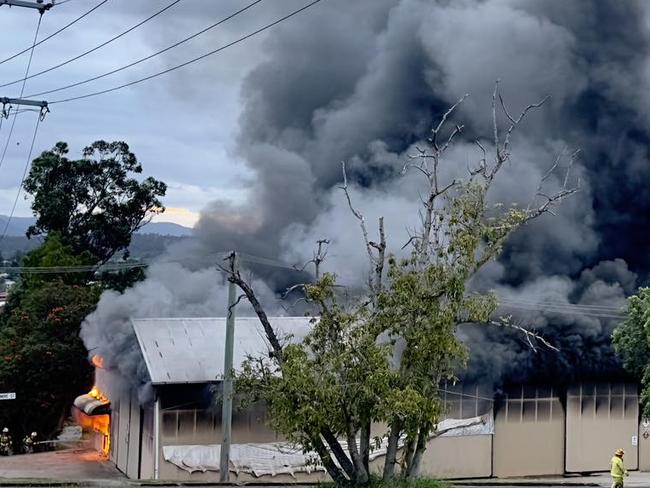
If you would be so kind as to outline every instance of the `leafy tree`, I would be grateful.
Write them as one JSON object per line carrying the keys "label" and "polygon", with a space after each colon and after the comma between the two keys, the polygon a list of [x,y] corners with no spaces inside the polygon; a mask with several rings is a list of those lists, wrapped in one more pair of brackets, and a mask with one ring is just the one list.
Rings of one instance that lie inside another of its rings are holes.
{"label": "leafy tree", "polygon": [[[92,383],[92,369],[87,360],[87,352],[79,336],[80,324],[87,314],[93,311],[101,292],[101,286],[83,283],[79,276],[55,274],[26,277],[3,313],[0,331],[0,390],[17,392],[17,399],[5,402],[0,412],[0,422],[10,427],[17,439],[34,430],[47,438],[55,433],[69,413],[70,404],[80,392],[87,391]],[[31,265],[48,266],[64,264],[71,266],[86,264],[85,258],[72,255],[70,246],[65,246],[57,236],[48,236],[42,247],[32,252],[25,259]]]}
{"label": "leafy tree", "polygon": [[[141,276],[140,270],[123,274],[97,277],[90,269],[109,260],[117,253],[128,248],[133,233],[143,225],[152,213],[164,210],[158,198],[165,194],[166,185],[152,178],[139,182],[131,176],[142,172],[142,168],[125,143],[97,141],[84,150],[82,160],[71,160],[66,157],[68,150],[66,143],[60,143],[34,160],[25,188],[33,197],[32,209],[38,221],[28,230],[28,237],[45,234],[44,242],[21,259],[27,269],[21,273],[19,282],[10,292],[8,301],[0,316],[0,390],[17,392],[17,400],[3,404],[0,418],[17,436],[35,430],[47,437],[53,435],[61,426],[75,397],[88,390],[92,382],[92,369],[87,359],[87,352],[79,336],[80,326],[85,317],[94,310],[102,290],[108,286],[122,289]],[[76,270],[60,268],[82,267]]]}
{"label": "leafy tree", "polygon": [[650,419],[650,288],[645,287],[639,289],[637,295],[629,297],[625,320],[614,330],[612,339],[615,350],[622,359],[625,369],[642,381],[643,388],[641,398],[644,408],[644,415]]}
{"label": "leafy tree", "polygon": [[149,177],[140,182],[132,176],[142,173],[142,167],[125,142],[113,142],[97,141],[84,149],[82,159],[74,160],[67,157],[69,150],[66,143],[60,141],[50,150],[44,152],[33,161],[30,172],[24,183],[25,191],[33,196],[32,210],[37,218],[36,223],[27,230],[28,237],[57,231],[64,241],[72,246],[77,253],[90,252],[101,263],[108,261],[115,253],[126,250],[130,243],[132,234],[146,224],[150,215],[165,210],[158,198],[165,195],[166,185],[156,179]]}
{"label": "leafy tree", "polygon": [[[466,178],[443,181],[438,171],[446,151],[463,129],[459,124],[443,138],[441,131],[457,105],[450,108],[414,158],[418,163],[408,165],[423,175],[426,188],[420,211],[422,225],[412,233],[409,251],[402,256],[386,255],[386,240],[382,218],[379,222],[379,239],[371,242],[363,214],[353,206],[343,165],[343,188],[352,213],[359,221],[369,258],[370,270],[367,289],[357,297],[346,298],[332,274],[319,275],[323,255],[320,245],[315,259],[316,283],[293,286],[303,292],[318,319],[302,344],[289,343],[277,335],[255,293],[231,261],[227,278],[242,290],[259,316],[271,348],[270,359],[249,358],[238,380],[238,387],[252,398],[268,403],[273,427],[283,435],[316,452],[330,476],[339,484],[369,484],[369,451],[380,443],[387,448],[383,476],[386,481],[397,476],[397,465],[402,479],[417,478],[421,460],[430,438],[442,433],[436,430],[442,412],[439,387],[443,380],[452,380],[465,363],[469,351],[455,334],[459,323],[493,324],[518,328],[532,344],[544,339],[505,320],[492,321],[497,304],[494,294],[473,292],[467,282],[487,263],[499,256],[504,241],[525,223],[540,216],[576,190],[567,186],[568,176],[556,180],[554,189],[541,192],[543,183],[547,183],[558,164],[557,160],[540,184],[540,191],[527,208],[487,204],[489,188],[510,157],[510,136],[529,110],[540,104],[528,106],[516,120],[503,108],[509,122],[504,136],[499,138],[495,89],[493,111],[494,121],[494,159],[488,163],[486,143],[476,142],[484,157]],[[373,441],[371,427],[388,424],[389,431]]]}

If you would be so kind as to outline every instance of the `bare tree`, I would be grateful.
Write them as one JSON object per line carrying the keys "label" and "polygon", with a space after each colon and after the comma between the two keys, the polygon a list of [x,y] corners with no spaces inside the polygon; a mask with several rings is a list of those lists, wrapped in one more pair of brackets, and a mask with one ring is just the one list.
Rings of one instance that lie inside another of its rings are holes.
{"label": "bare tree", "polygon": [[[439,388],[442,381],[454,378],[458,365],[466,360],[468,350],[455,334],[457,325],[468,322],[509,327],[521,333],[533,349],[538,344],[552,348],[540,335],[507,319],[494,319],[497,303],[495,294],[471,293],[466,284],[484,265],[499,256],[504,243],[512,233],[530,221],[548,213],[579,188],[570,184],[570,171],[577,153],[570,154],[568,166],[556,190],[546,190],[566,153],[560,154],[544,175],[528,207],[487,205],[487,195],[497,177],[511,157],[511,137],[530,112],[544,105],[546,99],[528,106],[516,117],[510,115],[496,84],[492,99],[493,132],[490,143],[474,140],[479,152],[478,164],[464,176],[445,181],[439,170],[449,149],[463,133],[464,125],[449,123],[468,95],[461,97],[432,128],[429,138],[409,158],[402,171],[416,171],[422,176],[427,193],[421,198],[420,225],[413,230],[399,257],[388,253],[383,217],[378,220],[378,239],[371,239],[364,214],[353,204],[345,163],[342,163],[342,189],[351,212],[358,221],[369,264],[367,292],[350,307],[341,305],[334,276],[321,270],[329,240],[318,241],[318,250],[307,264],[314,264],[316,283],[294,285],[289,291],[300,291],[312,303],[319,318],[304,344],[283,346],[250,285],[233,266],[222,268],[250,301],[261,322],[270,345],[270,363],[251,363],[239,383],[269,403],[273,424],[282,433],[316,451],[331,477],[338,483],[366,484],[369,479],[369,457],[372,423],[381,422],[389,424],[384,479],[395,478],[398,464],[402,478],[417,477],[428,441],[442,432],[435,430],[442,413]],[[392,364],[398,342],[401,348],[400,364]],[[505,129],[500,132],[499,113],[507,120]],[[346,438],[348,449],[344,450],[338,438]]]}

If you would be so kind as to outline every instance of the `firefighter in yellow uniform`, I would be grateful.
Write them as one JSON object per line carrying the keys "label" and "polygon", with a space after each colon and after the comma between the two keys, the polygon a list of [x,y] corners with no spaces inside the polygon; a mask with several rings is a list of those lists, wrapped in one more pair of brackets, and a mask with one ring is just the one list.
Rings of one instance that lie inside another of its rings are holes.
{"label": "firefighter in yellow uniform", "polygon": [[628,476],[628,473],[624,466],[623,462],[624,450],[619,448],[615,452],[610,462],[611,466],[612,488],[623,488],[624,484],[623,480],[625,476]]}

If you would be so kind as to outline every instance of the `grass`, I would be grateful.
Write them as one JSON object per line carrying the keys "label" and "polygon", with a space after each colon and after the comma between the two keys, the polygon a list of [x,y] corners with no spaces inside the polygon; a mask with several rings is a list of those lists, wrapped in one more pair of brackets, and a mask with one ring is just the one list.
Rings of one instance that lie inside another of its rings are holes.
{"label": "grass", "polygon": [[[452,488],[452,485],[446,482],[429,478],[419,478],[412,480],[398,480],[400,479],[385,482],[379,477],[373,476],[367,485],[361,485],[365,488]],[[318,485],[323,488],[341,488],[335,483],[332,482],[328,483],[322,483]],[[356,485],[347,485],[346,488],[354,487]]]}

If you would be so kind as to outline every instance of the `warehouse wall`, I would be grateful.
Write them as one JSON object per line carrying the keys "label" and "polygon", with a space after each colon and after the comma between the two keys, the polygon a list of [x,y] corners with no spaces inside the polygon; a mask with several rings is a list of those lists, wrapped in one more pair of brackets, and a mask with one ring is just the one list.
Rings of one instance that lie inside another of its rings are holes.
{"label": "warehouse wall", "polygon": [[520,387],[509,390],[503,400],[498,403],[495,418],[495,430],[493,460],[494,477],[509,477],[560,474],[564,473],[564,436],[565,432],[564,411],[558,391],[552,388],[530,387]]}
{"label": "warehouse wall", "polygon": [[570,387],[567,392],[566,439],[566,472],[609,471],[609,462],[615,449],[620,447],[626,450],[625,463],[628,469],[638,469],[638,445],[634,445],[634,440],[638,441],[639,402],[638,385],[618,383],[581,384]]}
{"label": "warehouse wall", "polygon": [[476,435],[478,436],[441,437],[431,441],[422,459],[422,474],[436,478],[447,479],[474,478],[486,478],[492,476],[492,435]]}

